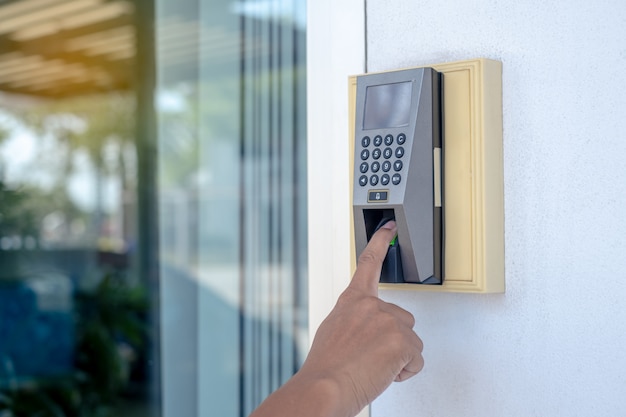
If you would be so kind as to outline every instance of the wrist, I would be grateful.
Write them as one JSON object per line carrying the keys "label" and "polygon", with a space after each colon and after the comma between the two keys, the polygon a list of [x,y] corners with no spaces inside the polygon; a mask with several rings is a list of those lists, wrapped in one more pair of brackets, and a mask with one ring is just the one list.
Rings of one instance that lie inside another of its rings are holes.
{"label": "wrist", "polygon": [[335,379],[300,371],[281,387],[267,398],[249,417],[350,417],[354,415],[345,409],[345,405],[343,401],[339,383]]}
{"label": "wrist", "polygon": [[353,386],[349,377],[341,378],[341,375],[336,375],[318,372],[314,370],[310,371],[305,365],[292,379],[295,384],[298,384],[296,388],[299,392],[310,392],[313,400],[314,408],[318,412],[313,416],[328,417],[354,417],[360,410]]}
{"label": "wrist", "polygon": [[292,382],[296,383],[298,392],[306,392],[309,398],[305,402],[313,412],[310,416],[331,417],[345,417],[347,415],[342,406],[342,397],[341,386],[335,379],[320,375],[309,374],[300,370],[294,377]]}

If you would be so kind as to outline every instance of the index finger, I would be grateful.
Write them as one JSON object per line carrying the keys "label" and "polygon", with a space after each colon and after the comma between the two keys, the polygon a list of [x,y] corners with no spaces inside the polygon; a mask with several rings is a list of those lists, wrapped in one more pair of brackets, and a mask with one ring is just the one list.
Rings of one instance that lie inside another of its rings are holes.
{"label": "index finger", "polygon": [[374,234],[366,247],[359,257],[356,271],[349,286],[354,289],[359,289],[365,292],[369,295],[378,296],[378,284],[382,268],[382,264],[388,251],[390,243],[397,233],[397,227],[395,221],[389,221],[381,227]]}

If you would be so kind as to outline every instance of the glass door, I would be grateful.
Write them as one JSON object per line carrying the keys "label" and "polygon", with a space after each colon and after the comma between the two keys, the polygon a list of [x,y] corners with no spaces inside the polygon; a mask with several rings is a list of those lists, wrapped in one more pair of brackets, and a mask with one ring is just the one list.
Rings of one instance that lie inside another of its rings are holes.
{"label": "glass door", "polygon": [[161,304],[164,416],[197,415],[244,416],[297,370],[307,346],[307,263],[306,202],[305,1],[187,1],[159,0],[156,17],[158,86],[157,93],[159,152]]}
{"label": "glass door", "polygon": [[177,416],[245,416],[298,369],[307,347],[307,218],[305,62],[306,6],[304,0],[154,0],[0,0],[0,416],[108,417]]}
{"label": "glass door", "polygon": [[158,416],[160,402],[158,324],[158,292],[155,189],[154,184],[154,122],[152,100],[154,77],[152,22],[152,2],[121,0],[6,0],[0,2],[0,416],[5,417],[40,416]]}

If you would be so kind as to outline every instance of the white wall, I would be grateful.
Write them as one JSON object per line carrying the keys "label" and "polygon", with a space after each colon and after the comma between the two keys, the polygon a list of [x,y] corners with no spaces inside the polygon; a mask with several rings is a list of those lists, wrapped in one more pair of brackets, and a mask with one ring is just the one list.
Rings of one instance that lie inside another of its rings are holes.
{"label": "white wall", "polygon": [[349,282],[352,268],[350,258],[350,218],[351,208],[349,175],[348,112],[348,75],[363,73],[365,64],[364,23],[364,0],[312,0],[307,2],[307,127],[308,146],[307,151],[308,210],[309,324],[311,342],[318,326],[333,307],[336,299]]}
{"label": "white wall", "polygon": [[394,385],[373,404],[372,416],[484,416],[626,416],[626,173],[626,4],[623,0],[591,1],[478,1],[367,0],[368,71],[374,71],[480,57],[503,61],[504,153],[506,240],[506,293],[502,295],[481,295],[384,292],[383,297],[410,310],[417,319],[416,330],[425,341],[425,367],[422,373],[408,382]]}

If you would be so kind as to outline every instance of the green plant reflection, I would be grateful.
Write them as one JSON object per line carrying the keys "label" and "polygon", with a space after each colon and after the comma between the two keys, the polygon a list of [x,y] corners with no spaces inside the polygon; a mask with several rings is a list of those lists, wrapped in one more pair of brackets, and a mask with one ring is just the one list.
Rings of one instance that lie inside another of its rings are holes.
{"label": "green plant reflection", "polygon": [[148,403],[150,370],[150,322],[149,287],[136,270],[136,216],[137,170],[134,121],[135,103],[132,94],[113,93],[52,101],[29,101],[27,105],[0,109],[0,417],[148,416]]}

